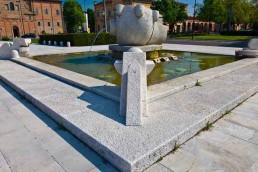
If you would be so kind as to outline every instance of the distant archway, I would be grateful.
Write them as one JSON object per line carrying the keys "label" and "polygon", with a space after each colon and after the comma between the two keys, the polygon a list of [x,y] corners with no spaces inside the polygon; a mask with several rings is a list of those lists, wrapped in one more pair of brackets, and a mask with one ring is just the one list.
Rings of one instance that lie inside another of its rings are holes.
{"label": "distant archway", "polygon": [[13,36],[15,37],[19,37],[20,36],[19,32],[19,28],[17,26],[13,26]]}

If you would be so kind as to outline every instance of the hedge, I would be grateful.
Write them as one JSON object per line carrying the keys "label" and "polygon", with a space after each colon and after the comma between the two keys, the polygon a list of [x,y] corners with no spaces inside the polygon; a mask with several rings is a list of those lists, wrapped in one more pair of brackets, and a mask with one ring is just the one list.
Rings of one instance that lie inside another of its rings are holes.
{"label": "hedge", "polygon": [[221,31],[220,33],[221,35],[236,36],[258,36],[258,31],[256,30],[252,30],[254,31]]}
{"label": "hedge", "polygon": [[[40,38],[38,43],[43,44],[44,39],[46,42],[51,41],[53,45],[55,40],[58,44],[59,46],[61,40],[62,42],[63,40],[64,46],[68,40],[71,44],[71,46],[91,46],[94,40],[97,35],[96,33],[77,33],[75,34],[62,34],[44,35],[39,35]],[[95,45],[99,45],[114,44],[116,43],[116,39],[108,33],[100,33],[94,44]]]}

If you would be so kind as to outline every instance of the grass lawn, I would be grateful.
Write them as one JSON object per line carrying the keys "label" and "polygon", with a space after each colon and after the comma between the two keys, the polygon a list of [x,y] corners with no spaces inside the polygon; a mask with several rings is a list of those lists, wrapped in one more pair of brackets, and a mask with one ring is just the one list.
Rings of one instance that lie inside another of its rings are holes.
{"label": "grass lawn", "polygon": [[39,39],[31,39],[32,44],[33,43],[36,43],[36,45],[39,41]]}
{"label": "grass lawn", "polygon": [[[232,41],[248,41],[254,38],[258,38],[254,36],[233,36],[217,35],[202,35],[200,36],[194,36],[194,40],[217,40]],[[175,39],[192,39],[192,36],[183,36],[181,37],[172,37]]]}

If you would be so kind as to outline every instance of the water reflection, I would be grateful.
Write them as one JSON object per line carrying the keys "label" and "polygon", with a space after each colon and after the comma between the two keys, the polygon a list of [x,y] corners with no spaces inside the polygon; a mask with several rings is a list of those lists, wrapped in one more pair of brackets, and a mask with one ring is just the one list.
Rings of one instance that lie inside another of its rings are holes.
{"label": "water reflection", "polygon": [[[89,76],[112,83],[117,85],[121,85],[121,76],[116,70],[113,65],[115,61],[111,56],[110,51],[103,51],[99,52],[89,52],[81,54],[81,53],[61,55],[44,56],[34,57],[34,59],[38,60],[45,63],[60,67],[66,69]],[[228,56],[207,54],[167,51],[165,50],[160,53],[162,54],[171,53],[179,57],[179,60],[156,64],[154,69],[148,77],[148,85],[151,85],[163,82],[163,81],[170,80],[182,76],[204,70],[228,63],[238,60],[233,56]]]}

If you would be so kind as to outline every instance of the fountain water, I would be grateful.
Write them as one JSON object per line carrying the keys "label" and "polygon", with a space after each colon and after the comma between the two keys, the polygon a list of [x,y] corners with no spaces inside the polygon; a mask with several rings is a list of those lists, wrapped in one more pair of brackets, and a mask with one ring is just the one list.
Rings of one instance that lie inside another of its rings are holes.
{"label": "fountain water", "polygon": [[91,51],[94,44],[100,33],[101,33],[107,29],[105,28],[101,30],[97,33],[97,34],[92,43],[90,50]]}

